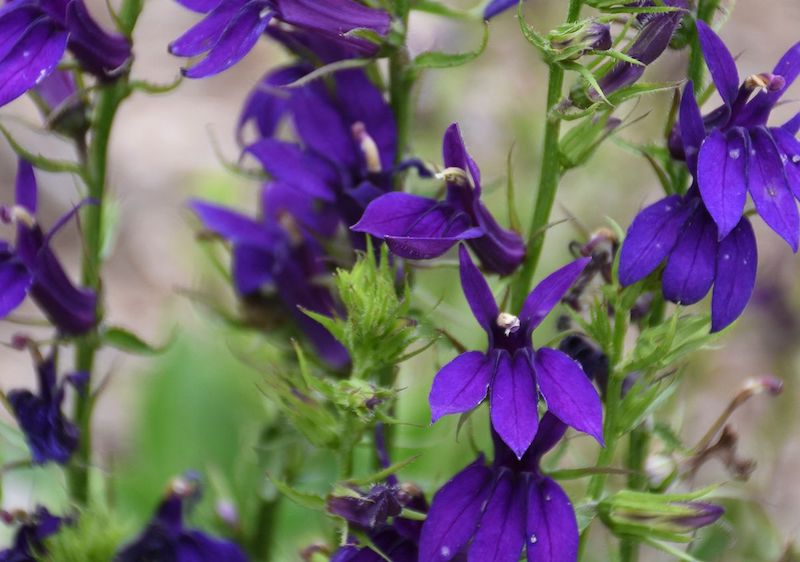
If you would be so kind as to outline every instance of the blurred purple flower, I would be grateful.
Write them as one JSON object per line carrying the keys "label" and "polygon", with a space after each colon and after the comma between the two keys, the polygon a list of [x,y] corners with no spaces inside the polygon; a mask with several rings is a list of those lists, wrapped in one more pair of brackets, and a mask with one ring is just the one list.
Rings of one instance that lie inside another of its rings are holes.
{"label": "blurred purple flower", "polygon": [[323,314],[333,314],[335,306],[331,293],[318,279],[330,273],[325,264],[325,254],[316,239],[332,235],[336,225],[335,217],[309,199],[298,196],[295,190],[278,181],[264,186],[262,193],[262,216],[257,220],[213,204],[194,200],[190,206],[200,219],[204,227],[232,244],[233,262],[232,266],[234,286],[241,297],[257,295],[266,289],[275,290],[280,303],[310,340],[322,358],[338,368],[348,362],[347,352],[322,326],[301,311],[300,307]]}
{"label": "blurred purple flower", "polygon": [[697,182],[704,205],[717,227],[716,238],[721,241],[740,226],[748,192],[762,219],[797,252],[800,241],[800,217],[795,199],[800,197],[800,144],[795,136],[800,126],[800,113],[781,127],[768,127],[767,122],[771,111],[800,73],[800,42],[794,45],[781,59],[771,73],[752,75],[741,83],[733,57],[719,37],[704,22],[698,21],[697,26],[701,47],[715,85],[723,101],[722,105],[704,117],[700,113],[691,83],[686,86],[682,100],[681,121],[679,128],[684,157]]}
{"label": "blurred purple flower", "polygon": [[488,336],[487,352],[472,351],[461,354],[441,369],[434,379],[429,398],[433,423],[444,415],[467,412],[477,406],[489,395],[491,422],[494,429],[519,459],[525,454],[534,438],[539,424],[538,402],[540,392],[550,411],[570,426],[589,434],[602,443],[602,406],[597,392],[577,362],[562,352],[551,348],[533,349],[531,337],[534,330],[558,302],[578,277],[591,258],[579,259],[561,268],[543,280],[528,296],[519,317],[499,311],[488,284],[471,260],[465,247],[460,246],[460,253],[462,289],[475,317]]}
{"label": "blurred purple flower", "polygon": [[76,287],[72,284],[50,246],[51,239],[77,212],[78,206],[62,217],[48,233],[44,233],[36,218],[37,206],[37,186],[33,168],[29,162],[19,160],[16,184],[16,206],[0,208],[0,215],[5,222],[16,222],[17,228],[16,242],[14,246],[5,241],[0,241],[0,318],[4,318],[19,306],[28,294],[60,332],[67,335],[80,335],[92,329],[97,323],[97,295],[91,290]]}
{"label": "blurred purple flower", "polygon": [[181,479],[173,486],[168,495],[159,506],[154,517],[138,538],[120,550],[114,559],[115,562],[141,562],[151,560],[185,562],[246,562],[247,558],[243,552],[235,543],[213,537],[201,531],[184,528],[183,517],[185,500],[193,495],[196,489],[192,484]]}
{"label": "blurred purple flower", "polygon": [[62,409],[67,382],[77,381],[76,377],[66,377],[58,383],[54,355],[52,354],[37,365],[38,394],[25,390],[13,390],[8,393],[8,399],[16,419],[25,437],[35,464],[43,464],[51,461],[61,464],[66,464],[78,446],[79,440],[79,432],[76,426],[63,414]]}
{"label": "blurred purple flower", "polygon": [[444,174],[447,181],[447,194],[443,201],[399,192],[386,194],[371,202],[358,222],[351,229],[358,232],[363,232],[383,239],[394,254],[409,259],[431,259],[442,255],[462,239],[475,251],[485,269],[504,275],[512,273],[525,257],[525,246],[520,234],[501,228],[480,200],[481,192],[480,170],[468,153],[457,124],[453,124],[446,131],[443,142]]}
{"label": "blurred purple flower", "polygon": [[357,30],[366,30],[382,36],[387,34],[392,20],[387,12],[365,6],[353,0],[176,0],[186,7],[206,15],[202,20],[169,45],[170,53],[182,57],[193,57],[205,55],[199,63],[184,70],[184,74],[191,78],[203,78],[222,72],[237,63],[253,48],[260,36],[266,32],[272,19],[358,50],[363,55],[373,55],[379,47],[374,43],[350,33]]}
{"label": "blurred purple flower", "polygon": [[[34,513],[29,516],[17,530],[12,547],[0,551],[0,562],[37,562],[45,551],[44,546],[44,540],[58,532],[64,522],[61,518],[53,515],[43,506],[39,506]],[[13,516],[4,512],[2,518],[13,520]]]}
{"label": "blurred purple flower", "polygon": [[109,80],[131,58],[131,46],[127,39],[120,35],[107,33],[93,20],[83,0],[9,0],[0,9],[0,107],[36,86],[55,70],[65,51],[69,49],[84,69],[102,80]]}
{"label": "blurred purple flower", "polygon": [[503,12],[519,4],[519,0],[491,0],[484,10],[483,17],[485,20],[489,20]]}
{"label": "blurred purple flower", "polygon": [[435,495],[421,534],[419,562],[447,562],[466,552],[468,559],[486,562],[517,562],[525,548],[528,562],[576,562],[579,538],[575,513],[569,498],[556,482],[542,474],[540,468],[541,457],[558,443],[568,427],[549,411],[543,416],[539,430],[529,449],[521,459],[505,445],[504,440],[492,431],[496,455],[491,466],[486,465],[482,456],[451,479]]}

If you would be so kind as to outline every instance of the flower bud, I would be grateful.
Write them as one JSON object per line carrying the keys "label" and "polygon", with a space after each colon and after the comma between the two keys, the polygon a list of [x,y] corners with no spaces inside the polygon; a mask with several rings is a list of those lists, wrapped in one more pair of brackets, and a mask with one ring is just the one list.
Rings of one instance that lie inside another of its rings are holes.
{"label": "flower bud", "polygon": [[570,23],[559,26],[548,34],[548,39],[555,56],[556,60],[576,60],[591,50],[609,50],[612,45],[610,26],[593,20],[585,20],[581,22]]}

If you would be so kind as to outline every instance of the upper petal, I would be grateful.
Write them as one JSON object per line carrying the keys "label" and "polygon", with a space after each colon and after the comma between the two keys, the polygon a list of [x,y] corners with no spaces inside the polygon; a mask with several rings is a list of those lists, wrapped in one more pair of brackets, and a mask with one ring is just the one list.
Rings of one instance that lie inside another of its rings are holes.
{"label": "upper petal", "polygon": [[749,190],[757,211],[767,224],[788,243],[794,252],[798,252],[798,239],[800,235],[800,216],[798,215],[797,204],[789,188],[780,151],[768,130],[762,127],[751,131],[752,150],[749,155]]}
{"label": "upper petal", "polygon": [[534,364],[539,387],[550,411],[566,424],[595,438],[599,443],[603,444],[603,428],[602,407],[599,395],[578,363],[562,352],[548,348],[541,348],[536,352]]}
{"label": "upper petal", "polygon": [[483,509],[483,504],[491,492],[492,470],[485,466],[481,456],[478,460],[463,470],[441,488],[435,495],[423,526],[419,544],[419,562],[447,562],[456,556],[473,536],[480,520]]}
{"label": "upper petal", "polygon": [[560,268],[541,281],[527,297],[520,314],[520,319],[529,333],[533,331],[558,303],[564,295],[575,282],[591,260],[591,258],[580,258]]}
{"label": "upper petal", "polygon": [[309,72],[309,67],[303,64],[295,64],[271,70],[265,75],[249,95],[240,114],[237,130],[237,136],[240,143],[244,144],[244,130],[249,121],[254,121],[260,137],[270,137],[274,135],[282,119],[289,108],[289,100],[294,92],[280,87],[294,82]]}
{"label": "upper petal", "polygon": [[725,328],[740,315],[748,303],[755,283],[757,267],[757,249],[755,236],[748,218],[743,218],[738,226],[724,239],[720,242],[716,264],[716,277],[712,297],[712,332],[716,332]]}
{"label": "upper petal", "polygon": [[484,277],[472,261],[466,248],[462,245],[459,249],[461,286],[467,301],[478,323],[489,333],[497,320],[499,312],[496,302],[489,286]]}
{"label": "upper petal", "polygon": [[518,562],[525,543],[525,506],[526,502],[525,491],[525,479],[517,477],[509,470],[504,470],[497,481],[494,490],[481,520],[480,525],[468,552],[468,562]]}
{"label": "upper petal", "polygon": [[695,98],[693,83],[689,81],[684,89],[679,110],[679,122],[680,132],[686,158],[687,164],[692,173],[696,178],[697,172],[697,165],[698,155],[706,135],[705,127],[700,109]]}
{"label": "upper petal", "polygon": [[749,122],[766,123],[771,110],[796,79],[800,71],[800,42],[793,45],[782,57],[773,70],[773,74],[781,76],[784,80],[784,84],[782,88],[773,91],[761,92],[754,97],[746,106],[740,119],[743,122]]}
{"label": "upper petal", "polygon": [[734,58],[717,34],[702,20],[697,20],[696,23],[698,35],[705,60],[717,89],[726,105],[730,107],[736,99],[740,82]]}
{"label": "upper petal", "polygon": [[693,204],[686,204],[679,195],[671,195],[643,209],[635,218],[628,230],[621,249],[619,268],[619,281],[624,286],[630,285],[644,278],[657,268],[674,246],[685,222],[693,210]]}
{"label": "upper petal", "polygon": [[527,508],[527,562],[577,562],[579,538],[578,526],[573,506],[569,498],[557,483],[549,478],[543,478],[539,481],[532,479],[529,485]]}
{"label": "upper petal", "polygon": [[432,418],[431,423],[435,422],[444,415],[467,412],[477,406],[486,396],[490,381],[495,369],[495,358],[476,351],[460,354],[440,370],[434,379],[429,398]]}
{"label": "upper petal", "polygon": [[24,208],[34,216],[37,211],[37,184],[33,167],[28,161],[19,158],[15,186],[15,204]]}
{"label": "upper petal", "polygon": [[717,229],[713,221],[704,208],[700,205],[686,224],[684,231],[669,257],[662,278],[663,293],[665,298],[674,302],[686,305],[698,302],[708,293],[714,280],[717,254]]}
{"label": "upper petal", "polygon": [[703,143],[699,156],[697,176],[699,189],[706,207],[719,228],[718,237],[723,238],[737,225],[742,215],[746,201],[747,188],[748,156],[750,146],[748,138],[743,130],[737,128],[729,131],[725,134],[716,129]]}
{"label": "upper petal", "polygon": [[4,318],[21,304],[26,295],[31,283],[31,277],[27,269],[20,263],[15,260],[11,260],[0,264],[0,318]]}
{"label": "upper petal", "polygon": [[516,352],[513,361],[507,352],[501,352],[490,392],[490,410],[492,426],[517,457],[521,458],[528,449],[536,434],[538,426],[538,397],[534,373],[526,351]]}
{"label": "upper petal", "polygon": [[216,0],[213,8],[210,13],[169,45],[169,52],[175,56],[186,57],[196,56],[209,50],[217,43],[225,30],[242,7],[242,3],[236,0]]}

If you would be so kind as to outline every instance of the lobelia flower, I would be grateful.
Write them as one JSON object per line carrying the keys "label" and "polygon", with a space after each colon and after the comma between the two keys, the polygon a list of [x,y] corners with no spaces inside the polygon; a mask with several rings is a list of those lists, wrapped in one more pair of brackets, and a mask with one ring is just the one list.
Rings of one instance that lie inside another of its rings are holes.
{"label": "lobelia flower", "polygon": [[380,36],[387,35],[392,20],[387,12],[368,7],[353,0],[176,0],[184,6],[206,15],[202,20],[173,42],[168,47],[173,55],[184,57],[206,56],[198,63],[184,70],[184,75],[193,78],[203,78],[222,72],[237,63],[253,48],[260,36],[264,34],[273,19],[345,45],[367,56],[373,55],[378,49],[377,44],[352,34],[355,30],[368,30]]}
{"label": "lobelia flower", "polygon": [[[58,532],[64,522],[61,518],[53,515],[43,506],[39,506],[33,514],[22,517],[22,523],[18,529],[11,547],[0,552],[0,562],[36,562],[40,560],[39,556],[45,553],[44,540]],[[11,522],[20,517],[3,511],[2,516],[6,522]]]}
{"label": "lobelia flower", "polygon": [[[694,174],[704,205],[717,227],[717,239],[722,240],[740,226],[748,192],[761,218],[797,252],[800,235],[800,220],[795,199],[800,196],[800,143],[795,137],[800,125],[798,116],[779,127],[768,127],[767,122],[771,111],[800,73],[800,42],[796,43],[781,59],[771,73],[752,75],[740,83],[734,59],[720,38],[703,21],[697,21],[697,29],[703,53],[715,85],[724,103],[702,119],[691,86],[686,88],[683,100],[693,121],[691,128],[693,135],[691,139],[682,139],[684,157]],[[680,125],[681,137],[688,127]]]}
{"label": "lobelia flower", "polygon": [[197,494],[197,484],[185,478],[179,478],[171,486],[167,496],[159,506],[154,517],[138,538],[115,554],[114,562],[143,562],[153,560],[183,562],[246,562],[247,558],[241,549],[233,542],[213,537],[199,530],[185,528],[183,521],[185,502]]}
{"label": "lobelia flower", "polygon": [[237,292],[243,298],[256,297],[269,288],[275,292],[282,308],[287,312],[306,335],[324,360],[337,367],[345,365],[349,360],[346,350],[319,324],[301,311],[300,307],[323,314],[331,314],[336,308],[329,290],[318,279],[329,274],[324,253],[316,238],[333,236],[337,218],[324,210],[318,209],[313,201],[298,196],[295,190],[277,181],[264,186],[262,192],[262,217],[257,220],[213,204],[195,200],[190,205],[206,229],[229,242],[232,247],[232,268],[234,285]]}
{"label": "lobelia flower", "polygon": [[77,212],[78,206],[62,217],[48,233],[44,233],[36,218],[37,206],[37,186],[33,168],[27,161],[19,160],[16,184],[16,206],[0,208],[0,216],[6,222],[15,222],[17,226],[16,242],[14,246],[5,241],[0,241],[0,318],[4,318],[19,306],[28,294],[56,328],[65,335],[81,335],[94,328],[97,322],[97,295],[92,291],[73,285],[50,246],[51,239]]}
{"label": "lobelia flower", "polygon": [[568,427],[550,412],[544,415],[538,432],[531,446],[520,460],[493,430],[495,457],[491,465],[487,466],[482,455],[448,482],[435,495],[421,532],[419,562],[448,562],[458,555],[466,553],[467,560],[485,562],[517,562],[525,548],[528,562],[576,562],[579,538],[575,513],[569,498],[555,481],[540,472],[540,458],[556,445]]}
{"label": "lobelia flower", "polygon": [[131,57],[131,47],[129,41],[121,35],[107,33],[93,20],[83,0],[9,0],[0,9],[0,106],[5,105],[39,84],[55,70],[67,49],[75,56],[82,68],[103,80],[111,80],[114,75]]}
{"label": "lobelia flower", "polygon": [[432,259],[442,255],[463,239],[475,252],[485,269],[503,275],[511,274],[525,257],[525,245],[520,234],[501,228],[480,200],[481,192],[480,170],[467,151],[457,123],[452,124],[445,133],[443,143],[444,174],[447,192],[444,201],[400,192],[387,193],[371,202],[358,222],[350,229],[382,238],[395,255],[409,259]]}
{"label": "lobelia flower", "polygon": [[8,399],[16,419],[27,441],[34,464],[43,464],[51,461],[61,464],[66,464],[78,446],[79,440],[79,429],[62,413],[62,405],[65,397],[66,383],[71,383],[81,392],[84,377],[80,375],[68,376],[58,383],[55,362],[55,354],[51,353],[46,359],[38,358],[37,370],[38,394],[25,390],[13,390],[8,393]]}
{"label": "lobelia flower", "polygon": [[[629,228],[621,250],[619,266],[619,280],[624,287],[645,278],[666,260],[662,278],[662,292],[667,300],[686,305],[693,304],[703,299],[712,287],[712,333],[721,330],[734,321],[746,307],[754,288],[757,266],[757,248],[754,232],[748,219],[740,214],[732,230],[721,236],[719,227],[707,209],[695,183],[684,196],[676,195],[669,196],[642,210],[637,216]],[[698,150],[705,137],[704,123],[694,97],[692,82],[686,85],[679,110],[679,128],[688,167],[693,175],[698,176]]]}
{"label": "lobelia flower", "polygon": [[[394,161],[397,148],[396,127],[393,114],[382,93],[360,69],[334,73],[335,93],[327,89],[324,81],[315,81],[304,87],[284,91],[289,97],[279,97],[273,84],[283,82],[294,73],[303,71],[297,67],[288,67],[267,76],[265,87],[253,94],[246,105],[242,123],[246,124],[258,116],[256,123],[264,136],[245,150],[258,159],[265,169],[275,180],[294,188],[297,192],[332,206],[344,224],[351,225],[359,219],[370,201],[393,189]],[[274,138],[275,129],[281,119],[290,117],[300,144]],[[357,249],[365,249],[365,235],[352,233],[351,237]]]}
{"label": "lobelia flower", "polygon": [[461,354],[441,369],[434,379],[429,398],[433,423],[445,415],[470,411],[489,396],[491,424],[502,440],[521,458],[528,449],[536,434],[539,423],[538,404],[540,392],[550,411],[571,427],[589,434],[602,443],[602,408],[598,394],[577,362],[562,352],[551,348],[533,349],[531,338],[533,332],[578,277],[590,258],[579,259],[561,268],[543,280],[528,296],[518,317],[499,311],[488,284],[470,258],[466,248],[460,246],[461,284],[466,298],[475,317],[488,336],[487,352],[472,351]]}

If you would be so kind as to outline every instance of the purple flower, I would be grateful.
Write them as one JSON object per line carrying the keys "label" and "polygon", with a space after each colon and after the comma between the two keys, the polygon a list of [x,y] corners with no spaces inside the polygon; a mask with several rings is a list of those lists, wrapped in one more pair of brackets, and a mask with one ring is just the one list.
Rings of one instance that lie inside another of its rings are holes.
{"label": "purple flower", "polygon": [[[341,71],[334,75],[336,94],[332,94],[323,81],[315,81],[307,86],[290,90],[276,91],[276,87],[303,71],[302,65],[280,69],[269,74],[248,100],[240,121],[243,126],[254,120],[262,137],[247,148],[247,152],[256,157],[275,180],[295,188],[298,193],[331,205],[345,225],[354,224],[362,215],[367,204],[377,197],[393,189],[394,161],[397,148],[396,127],[393,114],[382,93],[361,70]],[[301,144],[283,141],[273,137],[280,120],[290,118]],[[352,234],[354,244],[361,250],[365,247],[365,236]]]}
{"label": "purple flower", "polygon": [[[17,530],[12,547],[0,551],[0,562],[37,562],[38,556],[44,553],[44,540],[58,532],[63,522],[61,518],[53,515],[43,506],[39,506],[33,514],[26,516],[22,524]],[[14,519],[13,515],[3,512],[3,519],[10,520]]]}
{"label": "purple flower", "polygon": [[191,78],[207,77],[223,71],[235,64],[249,52],[274,19],[356,50],[363,55],[373,55],[379,47],[371,42],[350,33],[356,30],[367,30],[382,36],[388,34],[391,18],[387,12],[365,6],[353,0],[177,0],[186,7],[207,15],[169,46],[172,55],[183,57],[205,56],[199,63],[184,70],[184,74]]}
{"label": "purple flower", "polygon": [[348,362],[347,352],[322,326],[301,311],[300,307],[323,314],[331,314],[336,310],[331,293],[318,279],[329,274],[318,238],[331,236],[336,226],[335,217],[317,208],[314,202],[298,196],[295,190],[278,181],[265,186],[262,193],[262,217],[257,220],[219,206],[200,201],[192,201],[191,206],[205,228],[231,243],[233,258],[233,280],[237,293],[244,298],[257,298],[273,290],[283,311],[290,315],[326,361],[339,368]]}
{"label": "purple flower", "polygon": [[447,191],[444,201],[403,193],[389,193],[378,198],[370,203],[358,223],[350,228],[355,231],[367,233],[383,239],[394,254],[409,259],[432,259],[440,256],[462,240],[466,241],[478,256],[485,269],[504,275],[512,273],[525,257],[525,246],[520,234],[501,228],[480,200],[481,193],[480,170],[468,153],[457,124],[452,124],[446,132],[443,141],[444,175],[447,180]]}
{"label": "purple flower", "polygon": [[485,562],[517,562],[525,548],[528,562],[576,562],[579,538],[575,513],[569,498],[556,482],[542,474],[539,466],[541,457],[561,439],[567,426],[548,411],[543,418],[536,437],[525,455],[519,460],[494,431],[495,457],[492,465],[487,466],[482,456],[455,476],[436,493],[421,533],[419,562],[446,562],[465,552],[469,560]]}
{"label": "purple flower", "polygon": [[195,487],[181,479],[173,486],[168,495],[159,506],[154,517],[138,538],[130,544],[122,548],[115,557],[115,562],[139,562],[151,560],[167,561],[218,562],[246,562],[247,558],[243,552],[235,543],[213,537],[198,530],[185,528],[183,522],[184,501],[195,493]]}
{"label": "purple flower", "polygon": [[503,12],[519,4],[519,2],[515,0],[492,0],[484,9],[483,17],[485,20],[489,20]]}
{"label": "purple flower", "polygon": [[55,70],[66,49],[70,50],[85,70],[92,73],[102,80],[109,80],[131,57],[131,48],[127,39],[119,35],[107,33],[93,20],[85,5],[83,0],[9,0],[0,10],[0,107],[11,101],[37,85]]}
{"label": "purple flower", "polygon": [[488,284],[471,260],[465,247],[461,246],[460,253],[462,289],[475,317],[488,336],[487,352],[472,351],[461,354],[441,369],[434,379],[429,398],[433,423],[445,415],[470,411],[489,396],[492,427],[520,459],[527,451],[537,432],[539,393],[544,397],[549,411],[567,424],[602,441],[602,408],[598,394],[577,362],[562,352],[551,348],[533,349],[531,338],[533,332],[579,276],[591,258],[579,259],[558,270],[543,280],[528,296],[519,317],[499,311]]}
{"label": "purple flower", "polygon": [[697,21],[697,29],[704,56],[715,85],[724,104],[703,118],[700,114],[691,83],[686,86],[682,101],[680,131],[684,157],[697,182],[699,193],[711,218],[717,226],[716,238],[721,241],[740,227],[748,193],[762,219],[797,252],[800,235],[800,220],[795,199],[800,195],[800,144],[795,137],[800,123],[797,117],[780,127],[768,127],[767,122],[771,111],[800,72],[800,43],[795,44],[781,59],[772,73],[752,75],[740,83],[734,59],[719,37],[703,21]]}
{"label": "purple flower", "polygon": [[50,232],[44,233],[36,220],[37,202],[37,186],[32,165],[20,159],[16,184],[16,203],[14,207],[0,209],[0,216],[7,222],[12,221],[17,224],[16,244],[12,246],[9,242],[0,241],[0,318],[5,317],[19,306],[28,294],[58,330],[67,335],[80,335],[94,328],[97,322],[97,297],[93,291],[77,287],[72,284],[50,246],[51,239],[76,213],[77,207],[60,219]]}
{"label": "purple flower", "polygon": [[66,464],[78,446],[79,432],[77,428],[62,412],[62,404],[65,398],[66,382],[72,382],[75,377],[66,377],[59,383],[57,379],[54,353],[37,364],[38,394],[25,390],[13,390],[8,393],[8,399],[17,421],[25,437],[35,464],[43,464],[50,461],[62,464]]}

